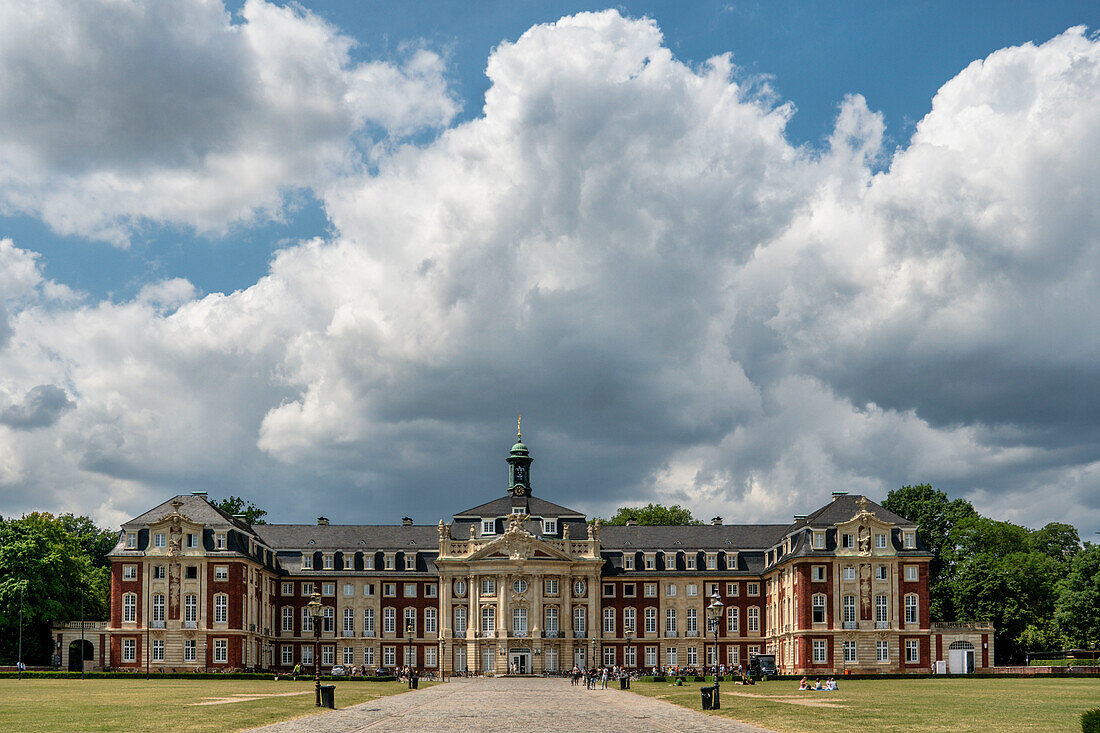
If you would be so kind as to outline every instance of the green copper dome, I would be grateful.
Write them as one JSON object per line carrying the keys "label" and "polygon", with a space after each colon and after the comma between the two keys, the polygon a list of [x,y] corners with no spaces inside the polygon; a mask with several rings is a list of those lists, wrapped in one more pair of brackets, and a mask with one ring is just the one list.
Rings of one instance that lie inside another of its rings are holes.
{"label": "green copper dome", "polygon": [[528,455],[529,453],[527,446],[521,441],[517,441],[512,447],[510,451],[512,455]]}

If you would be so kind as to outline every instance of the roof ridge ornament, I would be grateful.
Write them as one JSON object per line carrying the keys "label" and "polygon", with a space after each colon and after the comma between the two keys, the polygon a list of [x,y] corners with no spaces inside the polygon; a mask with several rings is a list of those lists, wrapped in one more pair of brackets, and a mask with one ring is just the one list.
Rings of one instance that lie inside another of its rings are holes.
{"label": "roof ridge ornament", "polygon": [[522,415],[517,412],[517,441],[522,441],[521,425]]}

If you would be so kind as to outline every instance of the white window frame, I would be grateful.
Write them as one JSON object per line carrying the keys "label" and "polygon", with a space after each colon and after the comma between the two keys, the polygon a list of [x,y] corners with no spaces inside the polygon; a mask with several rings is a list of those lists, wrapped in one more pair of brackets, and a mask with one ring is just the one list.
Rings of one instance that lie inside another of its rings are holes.
{"label": "white window frame", "polygon": [[125,593],[122,598],[123,604],[123,617],[122,619],[124,623],[136,622],[137,608],[137,594],[133,593]]}
{"label": "white window frame", "polygon": [[645,646],[645,666],[650,667],[657,667],[658,648],[655,646]]}
{"label": "white window frame", "polygon": [[912,664],[919,663],[920,659],[919,640],[915,639],[905,639],[905,658],[907,664]]}
{"label": "white window frame", "polygon": [[375,632],[375,608],[363,608],[363,627],[364,635],[368,634],[373,635]]}
{"label": "white window frame", "polygon": [[392,607],[385,607],[383,610],[383,633],[396,633],[396,609]]}
{"label": "white window frame", "polygon": [[557,519],[543,519],[543,534],[549,535],[553,535],[557,533]]}
{"label": "white window frame", "polygon": [[132,638],[124,638],[122,641],[122,662],[136,662],[136,639]]}
{"label": "white window frame", "polygon": [[827,640],[823,639],[812,639],[812,662],[815,664],[823,664],[827,662]]}
{"label": "white window frame", "polygon": [[215,566],[214,571],[214,578],[215,582],[223,582],[228,581],[228,566]]}
{"label": "white window frame", "polygon": [[481,524],[481,533],[483,536],[496,534],[496,523],[495,519],[482,519]]}
{"label": "white window frame", "polygon": [[731,605],[727,607],[726,615],[727,633],[739,633],[739,607]]}
{"label": "white window frame", "polygon": [[889,642],[884,640],[878,640],[876,643],[876,662],[881,663],[889,663]]}
{"label": "white window frame", "polygon": [[604,609],[604,619],[603,628],[604,634],[614,635],[616,627],[615,609],[610,607]]}
{"label": "white window frame", "polygon": [[133,581],[137,579],[137,565],[123,565],[123,575],[122,579],[125,581]]}
{"label": "white window frame", "polygon": [[905,595],[904,601],[905,615],[905,622],[908,624],[915,624],[919,623],[919,599],[917,594],[910,593]]}
{"label": "white window frame", "polygon": [[487,635],[495,633],[496,627],[496,609],[492,606],[484,606],[481,610],[481,632]]}
{"label": "white window frame", "polygon": [[648,634],[655,633],[657,632],[657,609],[653,607],[648,607],[644,609],[644,632]]}
{"label": "white window frame", "polygon": [[858,661],[857,656],[857,646],[855,641],[843,641],[842,645],[843,647],[843,659],[844,663],[855,663]]}
{"label": "white window frame", "polygon": [[919,566],[915,565],[905,565],[905,582],[919,582]]}
{"label": "white window frame", "polygon": [[167,537],[165,533],[161,533],[157,532],[159,533],[154,533],[154,548],[165,548],[167,545]]}
{"label": "white window frame", "polygon": [[354,595],[355,588],[353,583],[345,583],[343,586],[343,595],[346,597],[350,597]]}
{"label": "white window frame", "polygon": [[228,602],[229,598],[228,594],[220,593],[214,595],[214,623],[228,623]]}
{"label": "white window frame", "polygon": [[302,565],[303,569],[309,570],[313,569],[313,557],[311,553],[303,553],[302,560]]}
{"label": "white window frame", "polygon": [[[827,623],[828,618],[826,605],[827,597],[825,594],[814,594],[811,599],[812,603],[811,616],[812,623]],[[820,620],[817,619],[820,611]]]}
{"label": "white window frame", "polygon": [[875,549],[887,549],[887,534],[883,533],[875,533]]}
{"label": "white window frame", "polygon": [[750,632],[759,632],[760,628],[760,609],[756,606],[748,607],[747,622],[747,630]]}
{"label": "white window frame", "polygon": [[623,609],[623,621],[624,633],[635,633],[636,629],[636,609],[632,607],[628,607]]}
{"label": "white window frame", "polygon": [[551,596],[558,596],[558,580],[555,578],[544,579],[544,595]]}
{"label": "white window frame", "polygon": [[826,535],[824,531],[813,531],[813,549],[818,550],[826,549]]}
{"label": "white window frame", "polygon": [[438,633],[437,616],[438,612],[436,608],[432,607],[428,607],[424,609],[424,631],[425,635],[432,635]]}
{"label": "white window frame", "polygon": [[133,549],[137,548],[137,533],[132,532],[128,532],[126,536],[126,549]]}
{"label": "white window frame", "polygon": [[283,606],[281,613],[281,631],[288,632],[293,632],[294,608],[290,606]]}
{"label": "white window frame", "polygon": [[196,594],[185,594],[184,603],[184,621],[189,622],[197,622],[198,598]]}
{"label": "white window frame", "polygon": [[185,639],[183,649],[183,662],[195,662],[197,659],[197,643],[195,639]]}
{"label": "white window frame", "polygon": [[213,660],[213,664],[228,664],[228,639],[214,639]]}

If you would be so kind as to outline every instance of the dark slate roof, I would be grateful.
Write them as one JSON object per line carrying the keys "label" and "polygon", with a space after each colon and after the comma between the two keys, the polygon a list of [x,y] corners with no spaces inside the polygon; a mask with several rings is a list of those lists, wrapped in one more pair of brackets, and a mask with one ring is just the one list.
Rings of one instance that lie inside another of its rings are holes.
{"label": "dark slate roof", "polygon": [[293,524],[265,524],[252,527],[262,540],[274,549],[367,551],[388,550],[438,551],[439,534],[436,525],[341,525]]}
{"label": "dark slate roof", "polygon": [[636,525],[630,526],[602,526],[600,537],[602,548],[608,550],[724,550],[759,549],[769,547],[782,538],[789,525],[756,524],[750,525],[691,525],[657,526]]}
{"label": "dark slate roof", "polygon": [[585,517],[583,513],[544,500],[535,496],[523,497],[515,497],[507,495],[476,507],[455,514],[454,518],[467,517],[494,517],[511,514],[512,507],[523,506],[526,512],[532,516],[550,518],[565,517]]}
{"label": "dark slate roof", "polygon": [[[832,526],[851,519],[861,510],[859,500],[866,497],[857,494],[836,496],[832,501],[811,514],[805,519],[790,525],[788,531],[793,531],[806,526],[819,528]],[[874,502],[867,500],[867,510],[883,521],[908,527],[916,527],[915,523],[888,510]]]}
{"label": "dark slate roof", "polygon": [[179,511],[183,515],[197,523],[205,524],[213,528],[233,528],[251,534],[253,529],[248,523],[238,520],[210,503],[205,496],[194,494],[184,494],[175,496],[141,515],[126,522],[122,526],[127,529],[132,525],[144,525],[160,521],[163,517],[173,511],[172,501],[179,500],[181,504]]}

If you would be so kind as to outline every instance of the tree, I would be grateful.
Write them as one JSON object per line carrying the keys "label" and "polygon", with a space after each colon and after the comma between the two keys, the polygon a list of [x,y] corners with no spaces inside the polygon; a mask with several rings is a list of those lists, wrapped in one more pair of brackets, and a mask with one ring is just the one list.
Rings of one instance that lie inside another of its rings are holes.
{"label": "tree", "polygon": [[250,524],[266,524],[265,518],[268,512],[258,507],[251,502],[244,499],[238,496],[230,496],[219,501],[212,502],[214,506],[231,515],[243,514],[246,522]]}
{"label": "tree", "polygon": [[100,529],[88,516],[75,516],[69,512],[58,516],[57,520],[65,531],[76,538],[78,542],[96,567],[109,568],[110,563],[107,557],[118,541],[119,533],[116,531]]}
{"label": "tree", "polygon": [[951,585],[954,569],[945,563],[944,552],[950,532],[960,521],[968,517],[975,517],[977,513],[969,502],[961,499],[949,500],[947,494],[927,484],[905,486],[890,492],[881,506],[916,523],[920,537],[926,549],[934,555],[929,565],[930,585],[930,611],[933,621],[953,620],[958,617],[953,604],[954,595]]}
{"label": "tree", "polygon": [[629,519],[635,521],[640,525],[701,525],[701,521],[693,517],[691,511],[678,505],[667,506],[651,503],[643,507],[620,507],[610,519],[600,521],[606,525],[625,525]]}
{"label": "tree", "polygon": [[1081,543],[1077,529],[1068,524],[1052,522],[1031,533],[1030,542],[1032,549],[1043,553],[1055,560],[1060,566],[1066,566],[1081,549]]}
{"label": "tree", "polygon": [[50,634],[50,626],[80,617],[82,606],[87,619],[106,619],[109,579],[109,570],[96,567],[77,536],[69,532],[65,522],[47,513],[33,513],[18,519],[0,520],[0,659],[9,664],[16,662],[21,608],[22,618],[24,660],[31,664],[48,664],[51,660],[53,646]]}
{"label": "tree", "polygon": [[1077,647],[1091,647],[1100,641],[1100,545],[1088,543],[1070,561],[1067,574],[1057,584],[1058,594],[1054,616],[1056,626],[1068,646]]}

